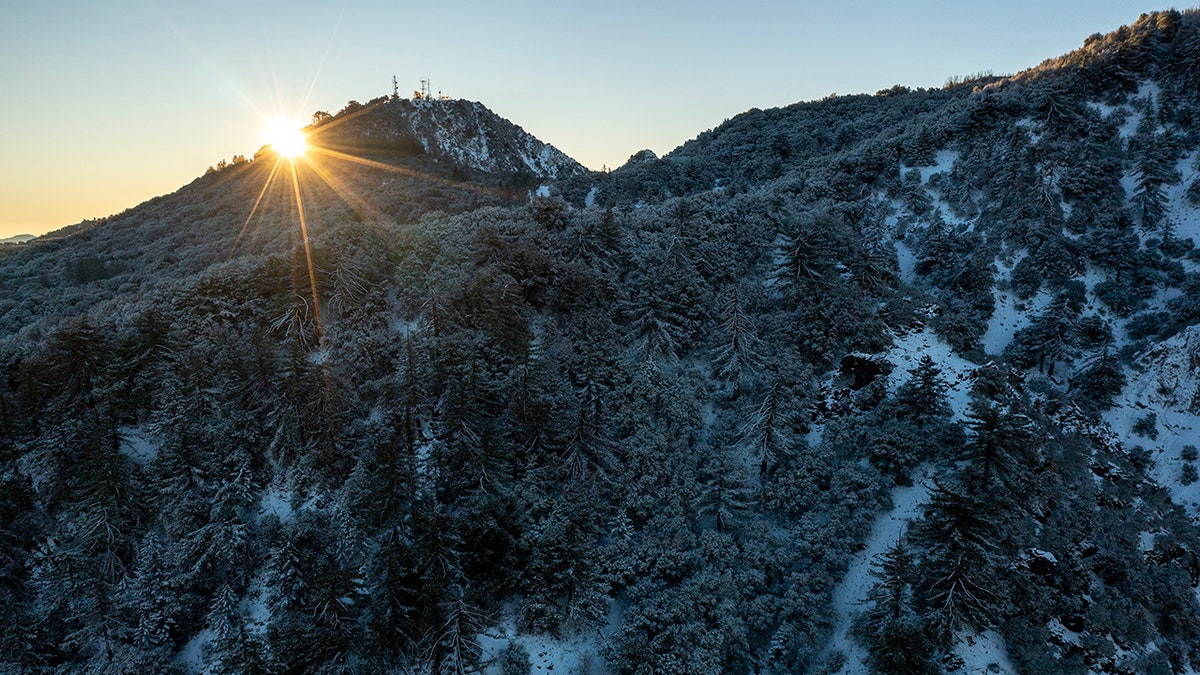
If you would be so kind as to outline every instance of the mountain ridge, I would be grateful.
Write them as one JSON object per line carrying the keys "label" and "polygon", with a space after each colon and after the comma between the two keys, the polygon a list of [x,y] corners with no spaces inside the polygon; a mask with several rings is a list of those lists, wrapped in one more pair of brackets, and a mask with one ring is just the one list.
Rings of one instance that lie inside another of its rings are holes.
{"label": "mountain ridge", "polygon": [[[429,212],[454,213],[495,205],[522,203],[530,190],[555,175],[571,175],[585,171],[578,163],[477,103],[462,101],[414,101],[379,98],[365,105],[353,104],[309,130],[313,164],[330,166],[342,175],[339,186],[331,186],[302,159],[296,162],[310,208],[317,214],[327,211],[359,221],[386,218],[412,221]],[[235,162],[210,171],[172,193],[161,195],[110,217],[84,221],[30,240],[8,264],[28,261],[25,271],[14,269],[6,287],[11,291],[24,284],[36,284],[40,259],[56,260],[54,274],[72,286],[101,285],[113,291],[144,293],[170,268],[172,278],[188,277],[247,251],[254,253],[294,244],[296,233],[281,224],[296,216],[286,171],[271,171],[278,157],[266,146],[250,161]],[[0,326],[25,326],[33,315],[52,311],[44,293],[11,292],[21,306],[15,316],[0,312]],[[463,132],[462,144],[451,143],[447,127]],[[339,191],[372,196],[370,204],[360,196],[347,201]],[[316,218],[315,233],[321,233],[323,218]],[[64,248],[75,252],[65,257],[58,252]],[[255,212],[256,197],[266,198]],[[336,155],[318,154],[331,149]]]}
{"label": "mountain ridge", "polygon": [[413,142],[420,145],[420,151],[453,163],[461,169],[519,180],[524,177],[543,180],[583,173],[585,169],[556,148],[537,139],[512,122],[497,115],[481,103],[457,99],[408,99],[383,97],[362,105],[352,102],[335,116],[313,115],[317,123],[305,129],[312,143],[353,147],[357,144],[367,148],[408,147],[414,149]]}

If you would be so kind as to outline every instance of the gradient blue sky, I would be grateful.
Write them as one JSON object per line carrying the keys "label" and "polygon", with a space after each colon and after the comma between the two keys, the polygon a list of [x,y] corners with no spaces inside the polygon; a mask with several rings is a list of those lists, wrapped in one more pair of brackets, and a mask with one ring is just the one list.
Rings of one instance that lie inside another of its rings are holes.
{"label": "gradient blue sky", "polygon": [[283,110],[307,120],[314,110],[338,111],[351,99],[363,101],[390,93],[393,73],[406,96],[427,76],[437,91],[481,102],[592,168],[615,167],[642,147],[662,154],[739,112],[838,94],[870,92],[896,84],[940,87],[948,77],[986,70],[1009,74],[1074,49],[1093,32],[1107,32],[1163,5],[1133,0],[964,2],[939,0],[818,2],[800,0],[547,2],[401,1],[379,2],[274,2],[166,0],[7,0],[0,31],[0,237],[25,232],[36,234],[93,217],[102,217],[182,186],[224,157],[253,154],[260,146],[261,114]]}

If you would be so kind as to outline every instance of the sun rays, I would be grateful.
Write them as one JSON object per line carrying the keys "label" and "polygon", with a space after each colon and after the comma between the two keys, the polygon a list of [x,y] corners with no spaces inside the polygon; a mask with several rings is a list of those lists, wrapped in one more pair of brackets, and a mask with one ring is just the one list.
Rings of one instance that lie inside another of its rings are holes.
{"label": "sun rays", "polygon": [[324,333],[312,253],[303,201],[301,194],[294,158],[288,158],[291,179],[305,255],[316,324],[318,344],[320,344]]}
{"label": "sun rays", "polygon": [[459,190],[503,196],[503,191],[477,184],[452,180],[410,168],[350,154],[342,144],[321,142],[321,135],[375,108],[380,102],[337,117],[325,123],[304,128],[286,117],[264,118],[263,139],[267,146],[255,157],[255,163],[270,162],[270,168],[229,250],[230,259],[242,243],[257,218],[261,221],[264,216],[268,194],[283,194],[273,192],[273,186],[286,191],[295,229],[299,234],[304,252],[308,285],[305,304],[311,303],[318,347],[322,344],[325,331],[318,278],[305,195],[313,196],[305,185],[313,176],[356,213],[357,217],[372,222],[382,222],[389,218],[388,214],[361,193],[363,186],[347,179],[354,175],[361,181],[361,173],[347,172],[350,167],[358,167],[454,187]]}

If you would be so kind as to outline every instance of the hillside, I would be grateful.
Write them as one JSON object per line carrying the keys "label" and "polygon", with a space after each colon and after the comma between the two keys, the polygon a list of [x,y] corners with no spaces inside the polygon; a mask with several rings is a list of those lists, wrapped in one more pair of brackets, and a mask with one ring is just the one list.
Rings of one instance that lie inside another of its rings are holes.
{"label": "hillside", "polygon": [[1200,12],[1153,13],[1024,73],[747,111],[660,158],[643,152],[612,173],[591,173],[473,102],[380,99],[324,117],[311,129],[315,164],[264,190],[276,159],[267,151],[113,218],[0,252],[0,611],[0,660],[7,668],[133,672],[1100,673],[1200,673],[1200,332]]}
{"label": "hillside", "polygon": [[[213,170],[173,194],[158,197],[109,218],[87,221],[38,238],[25,249],[0,258],[0,334],[31,326],[36,316],[73,313],[71,308],[160,301],[152,296],[179,280],[192,277],[216,265],[254,265],[262,254],[280,254],[299,245],[295,201],[286,167],[275,173],[276,156],[266,147],[254,159]],[[430,213],[450,214],[524,202],[528,191],[557,175],[570,175],[584,170],[574,161],[478,104],[461,101],[394,101],[380,98],[365,106],[355,103],[309,130],[310,157],[296,165],[313,237],[320,240],[328,229],[347,222],[413,222]],[[54,285],[53,294],[41,291]]]}
{"label": "hillside", "polygon": [[462,100],[410,99],[376,99],[363,107],[353,102],[336,116],[325,117],[318,112],[319,121],[309,129],[311,142],[316,145],[355,152],[408,150],[433,157],[452,166],[457,173],[513,182],[562,178],[585,173],[586,169],[557,149],[535,138],[511,122],[500,117],[479,103]]}

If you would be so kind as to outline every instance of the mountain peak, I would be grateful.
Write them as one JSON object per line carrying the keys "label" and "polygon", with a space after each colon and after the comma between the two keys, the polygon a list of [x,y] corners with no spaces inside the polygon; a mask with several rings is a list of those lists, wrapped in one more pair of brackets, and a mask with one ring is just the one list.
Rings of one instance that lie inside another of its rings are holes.
{"label": "mountain peak", "polygon": [[449,163],[462,172],[483,174],[507,180],[540,180],[564,178],[587,172],[586,168],[553,146],[538,139],[517,125],[495,113],[480,102],[461,99],[405,99],[384,97],[363,105],[352,101],[336,115],[317,113],[313,118],[319,120],[310,130],[312,142],[319,146],[387,151],[425,155],[437,161]]}

